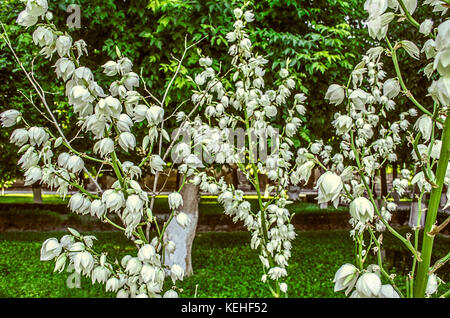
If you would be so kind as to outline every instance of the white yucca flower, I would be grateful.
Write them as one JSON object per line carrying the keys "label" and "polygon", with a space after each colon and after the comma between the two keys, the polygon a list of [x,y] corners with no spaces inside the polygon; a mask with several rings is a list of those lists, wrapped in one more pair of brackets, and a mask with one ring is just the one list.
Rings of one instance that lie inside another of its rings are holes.
{"label": "white yucca flower", "polygon": [[0,119],[2,123],[2,127],[11,127],[15,125],[18,121],[19,117],[20,119],[21,114],[19,111],[12,109],[5,111],[0,114]]}
{"label": "white yucca flower", "polygon": [[166,291],[163,296],[163,298],[178,298],[178,294],[175,290],[171,289],[167,291]]}
{"label": "white yucca flower", "polygon": [[82,158],[76,155],[72,155],[67,161],[65,168],[74,173],[77,173],[81,171],[84,167],[84,162]]}
{"label": "white yucca flower", "polygon": [[50,238],[46,240],[45,240],[42,245],[40,255],[40,260],[42,261],[46,261],[51,260],[60,255],[60,254],[62,250],[62,246],[61,245],[56,238]]}
{"label": "white yucca flower", "polygon": [[132,257],[127,261],[125,271],[126,272],[130,275],[137,275],[140,273],[142,266],[142,264],[140,260],[136,257]]}
{"label": "white yucca flower", "polygon": [[359,221],[363,223],[371,222],[374,216],[374,208],[372,204],[367,198],[363,197],[358,197],[353,200],[350,204],[349,208],[351,216]]}
{"label": "white yucca flower", "polygon": [[332,123],[336,129],[336,132],[341,135],[343,135],[347,133],[353,126],[353,121],[351,117],[346,115],[341,115],[337,117]]}
{"label": "white yucca flower", "polygon": [[118,119],[117,123],[117,127],[120,132],[130,132],[130,129],[133,125],[133,123],[130,117],[126,114],[121,114]]}
{"label": "white yucca flower", "polygon": [[93,284],[98,281],[99,283],[104,284],[106,283],[110,274],[110,272],[106,267],[102,266],[98,266],[94,268],[91,275],[92,284]]}
{"label": "white yucca flower", "polygon": [[97,216],[98,218],[102,218],[106,211],[106,207],[104,203],[100,200],[97,199],[92,201],[90,207],[90,212],[92,216]]}
{"label": "white yucca flower", "polygon": [[177,223],[182,227],[185,228],[189,225],[191,221],[189,216],[185,213],[181,212],[177,214],[176,219]]}
{"label": "white yucca flower", "polygon": [[67,58],[63,57],[59,59],[58,59],[56,63],[55,64],[55,71],[58,78],[62,78],[66,82],[72,75],[75,70],[75,66],[74,62]]}
{"label": "white yucca flower", "polygon": [[155,257],[156,253],[154,246],[150,244],[145,244],[139,249],[138,254],[138,258],[143,262],[150,261]]}
{"label": "white yucca flower", "polygon": [[325,98],[327,101],[328,99],[331,104],[337,105],[341,104],[345,97],[345,93],[344,89],[341,85],[333,84],[331,85],[330,85],[326,93]]}
{"label": "white yucca flower", "polygon": [[126,88],[131,91],[132,89],[133,91],[134,87],[139,87],[139,77],[136,73],[132,72],[128,72],[130,73],[125,74],[123,78],[123,82]]}
{"label": "white yucca flower", "polygon": [[128,197],[126,201],[126,207],[128,210],[128,211],[132,213],[136,213],[142,215],[143,211],[144,201],[138,196],[140,195],[133,194],[129,196]]}
{"label": "white yucca flower", "polygon": [[397,79],[389,79],[385,81],[383,85],[383,95],[384,95],[390,99],[392,99],[396,97],[399,94],[400,90],[400,86]]}
{"label": "white yucca flower", "polygon": [[95,144],[93,149],[95,153],[99,153],[102,157],[105,157],[107,155],[108,155],[114,151],[114,142],[112,139],[108,138],[103,138]]}
{"label": "white yucca flower", "polygon": [[433,121],[431,117],[427,115],[422,115],[424,116],[419,117],[416,122],[414,126],[414,128],[420,132],[425,142],[429,140],[431,136],[433,124]]}
{"label": "white yucca flower", "polygon": [[120,70],[120,66],[117,62],[113,61],[109,61],[103,65],[102,66],[104,69],[104,73],[108,76],[114,76],[118,74]]}
{"label": "white yucca flower", "polygon": [[24,173],[25,181],[25,186],[27,186],[33,184],[38,181],[41,180],[42,176],[42,171],[40,167],[36,166],[32,166]]}
{"label": "white yucca flower", "polygon": [[159,155],[152,155],[150,161],[149,165],[150,165],[151,172],[154,173],[157,171],[159,172],[163,171],[163,169],[166,164],[161,158]]}
{"label": "white yucca flower", "polygon": [[346,288],[345,295],[348,295],[355,285],[359,275],[358,269],[353,265],[348,263],[341,266],[336,273],[333,280],[335,284],[334,291],[336,292],[342,290]]}
{"label": "white yucca flower", "polygon": [[376,297],[378,296],[381,289],[381,281],[379,277],[379,276],[374,273],[364,273],[358,280],[356,284],[356,289],[359,294],[363,297],[371,298]]}
{"label": "white yucca flower", "polygon": [[432,30],[433,25],[433,21],[430,19],[425,19],[420,25],[419,32],[425,35],[426,36],[430,34]]}
{"label": "white yucca flower", "polygon": [[26,11],[31,15],[37,17],[45,15],[48,9],[48,5],[47,0],[28,0],[26,6]]}
{"label": "white yucca flower", "polygon": [[177,192],[174,192],[170,194],[169,193],[168,198],[169,208],[172,210],[178,209],[179,207],[183,205],[183,199],[181,194]]}
{"label": "white yucca flower", "polygon": [[149,123],[156,126],[157,125],[163,120],[164,116],[164,110],[163,108],[159,106],[153,105],[148,109],[146,113],[146,117]]}
{"label": "white yucca flower", "polygon": [[392,285],[388,284],[384,285],[382,285],[378,296],[380,298],[400,298],[399,294],[396,292]]}
{"label": "white yucca flower", "polygon": [[170,270],[170,274],[173,282],[174,284],[176,281],[177,280],[183,280],[184,272],[183,268],[177,264],[173,264]]}
{"label": "white yucca flower", "polygon": [[38,17],[31,15],[27,10],[23,10],[25,11],[20,12],[16,21],[19,25],[26,27],[28,27],[32,26],[36,24],[38,20]]}
{"label": "white yucca flower", "polygon": [[15,129],[11,135],[10,138],[10,142],[13,143],[18,146],[21,146],[27,143],[29,138],[28,131],[25,129],[21,128],[19,129]]}
{"label": "white yucca flower", "polygon": [[87,251],[80,251],[82,252],[75,253],[73,260],[74,267],[76,272],[80,274],[81,273],[88,275],[90,275],[94,265],[94,259],[92,255]]}
{"label": "white yucca flower", "polygon": [[319,204],[328,202],[333,201],[334,206],[337,207],[339,200],[339,194],[343,188],[343,184],[341,178],[337,175],[331,171],[327,171],[322,175],[318,179],[316,188],[318,189],[318,195],[317,199]]}
{"label": "white yucca flower", "polygon": [[102,201],[105,205],[107,209],[114,211],[119,211],[125,204],[125,200],[123,196],[123,194],[111,189],[105,191],[102,195]]}
{"label": "white yucca flower", "polygon": [[136,144],[136,140],[134,135],[128,132],[124,132],[120,134],[118,140],[119,146],[124,150],[128,152],[129,150],[133,150],[135,148]]}
{"label": "white yucca flower", "polygon": [[68,36],[63,35],[58,37],[55,44],[56,44],[56,49],[60,57],[65,57],[63,56],[69,55],[70,49],[72,46],[72,39]]}

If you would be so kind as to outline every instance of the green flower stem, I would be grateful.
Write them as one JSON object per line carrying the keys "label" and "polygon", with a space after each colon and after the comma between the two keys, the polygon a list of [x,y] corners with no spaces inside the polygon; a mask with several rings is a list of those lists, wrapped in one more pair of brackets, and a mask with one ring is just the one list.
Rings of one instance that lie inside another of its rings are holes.
{"label": "green flower stem", "polygon": [[392,46],[388,38],[386,37],[385,39],[389,48],[396,73],[400,84],[405,93],[405,94],[412,103],[424,113],[428,115],[437,121],[443,124],[443,120],[440,118],[434,117],[432,113],[429,111],[416,100],[406,86],[402,77],[396,53],[396,51]]}
{"label": "green flower stem", "polygon": [[[415,229],[414,230],[414,247],[417,251],[418,250],[420,226],[421,219],[423,211],[422,208],[422,203],[424,192],[425,191],[421,191],[418,201],[418,215]],[[412,298],[412,293],[414,289],[414,279],[417,261],[416,257],[413,260],[412,269],[410,273],[409,280],[409,289],[410,293],[409,297]]]}
{"label": "green flower stem", "polygon": [[404,297],[403,293],[399,290],[394,281],[388,273],[387,273],[382,264],[381,250],[381,246],[378,240],[377,240],[373,231],[369,226],[368,230],[371,236],[377,247],[377,257],[378,265],[380,268],[381,273],[385,276],[393,287],[402,298],[404,298]]}
{"label": "green flower stem", "polygon": [[358,152],[354,144],[354,140],[353,129],[351,132],[351,148],[355,156],[355,158],[358,168],[358,172],[365,187],[368,193],[371,202],[377,214],[382,222],[386,227],[389,231],[391,233],[401,241],[413,254],[419,261],[420,259],[420,254],[415,250],[410,241],[405,238],[393,228],[389,224],[382,216],[374,199],[372,191],[367,183],[363,172],[361,163],[360,161]]}
{"label": "green flower stem", "polygon": [[115,151],[114,150],[111,154],[111,157],[114,171],[118,179],[121,186],[122,188],[123,186],[123,178],[118,165],[118,160],[117,155]]}
{"label": "green flower stem", "polygon": [[407,9],[405,5],[403,0],[398,0],[399,3],[407,19],[415,28],[420,29],[420,25],[411,15]]}
{"label": "green flower stem", "polygon": [[436,176],[436,181],[437,187],[432,188],[426,217],[421,254],[422,254],[422,261],[420,264],[419,262],[416,285],[414,291],[414,297],[420,298],[424,298],[427,283],[432,251],[434,240],[434,235],[429,235],[436,220],[436,219],[439,206],[449,159],[450,135],[450,120],[447,115],[443,129],[442,146],[438,162]]}

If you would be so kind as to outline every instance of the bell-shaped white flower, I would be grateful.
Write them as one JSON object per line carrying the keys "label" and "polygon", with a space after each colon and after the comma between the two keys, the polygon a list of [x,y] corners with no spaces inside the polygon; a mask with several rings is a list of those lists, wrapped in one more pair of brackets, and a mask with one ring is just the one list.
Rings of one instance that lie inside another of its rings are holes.
{"label": "bell-shaped white flower", "polygon": [[104,73],[108,76],[113,76],[119,73],[120,69],[120,65],[117,62],[113,61],[109,61],[103,65],[102,66],[104,69]]}
{"label": "bell-shaped white flower", "polygon": [[163,298],[178,298],[178,294],[175,290],[171,289],[167,291],[166,291],[163,296]]}
{"label": "bell-shaped white flower", "polygon": [[32,166],[24,173],[25,181],[25,183],[23,183],[27,186],[33,184],[38,181],[41,180],[42,176],[42,169],[37,166]]}
{"label": "bell-shaped white flower", "polygon": [[76,252],[73,260],[75,271],[78,273],[90,274],[93,268],[94,264],[94,260],[92,255],[87,251]]}
{"label": "bell-shaped white flower", "polygon": [[103,138],[95,144],[93,149],[95,153],[99,153],[102,157],[105,157],[107,155],[108,155],[114,151],[114,142],[112,139],[108,138]]}
{"label": "bell-shaped white flower", "polygon": [[106,283],[110,274],[110,272],[106,267],[100,266],[98,266],[93,269],[91,277],[92,283],[93,284],[98,281],[99,283],[104,284]]}
{"label": "bell-shaped white flower", "polygon": [[347,295],[352,290],[355,285],[359,275],[359,271],[358,270],[354,265],[348,263],[341,266],[336,273],[334,278],[333,281],[335,284],[334,290],[335,292],[340,291],[344,289],[347,289],[345,293]]}
{"label": "bell-shaped white flower", "polygon": [[332,200],[336,207],[338,203],[339,194],[343,188],[343,184],[341,178],[337,175],[331,171],[327,171],[322,175],[318,179],[316,188],[318,189],[318,202],[319,204],[328,202]]}
{"label": "bell-shaped white flower", "polygon": [[133,194],[129,196],[128,197],[126,201],[126,207],[130,213],[137,213],[142,215],[143,211],[144,201],[138,196],[140,195]]}
{"label": "bell-shaped white flower", "polygon": [[439,284],[437,276],[434,274],[432,274],[428,276],[428,279],[425,292],[427,295],[431,295],[437,292],[437,291]]}
{"label": "bell-shaped white flower", "polygon": [[69,54],[70,50],[70,49],[72,46],[72,39],[68,36],[62,35],[57,38],[55,45],[56,45],[56,49],[60,57],[63,57]]}
{"label": "bell-shaped white flower", "polygon": [[330,85],[325,95],[325,99],[330,101],[329,102],[332,104],[337,105],[341,104],[345,97],[345,92],[343,87],[339,85],[335,84],[331,84],[333,85]]}
{"label": "bell-shaped white flower", "polygon": [[98,218],[102,218],[106,211],[106,207],[104,203],[100,200],[95,200],[91,202],[90,208],[90,212],[92,216],[97,216]]}
{"label": "bell-shaped white flower", "polygon": [[11,135],[10,138],[10,142],[16,144],[17,146],[21,146],[28,142],[29,137],[28,132],[26,129],[19,128],[21,129],[15,129]]}
{"label": "bell-shaped white flower", "polygon": [[47,0],[28,0],[26,6],[26,11],[31,15],[37,17],[45,15],[48,9],[48,5]]}
{"label": "bell-shaped white flower", "polygon": [[66,165],[65,166],[68,170],[74,173],[77,173],[81,171],[84,167],[84,162],[81,157],[80,157],[76,155],[72,155],[68,160]]}
{"label": "bell-shaped white flower", "polygon": [[41,249],[40,260],[42,261],[46,261],[51,260],[60,255],[60,254],[62,250],[62,246],[61,245],[56,238],[50,238],[43,242]]}
{"label": "bell-shaped white flower", "polygon": [[356,219],[363,223],[369,222],[373,220],[374,214],[374,208],[372,204],[367,198],[363,197],[356,197],[350,204],[349,208],[351,216]]}
{"label": "bell-shaped white flower", "polygon": [[163,171],[163,169],[166,164],[161,158],[159,155],[152,155],[150,160],[150,164],[151,172],[154,173],[157,171],[159,172]]}
{"label": "bell-shaped white flower", "polygon": [[120,284],[119,279],[115,277],[112,277],[108,279],[106,283],[106,291],[109,292],[117,292],[117,291],[119,288]]}
{"label": "bell-shaped white flower", "polygon": [[153,125],[158,125],[163,120],[164,116],[164,110],[162,107],[153,105],[147,110],[146,117],[149,123]]}
{"label": "bell-shaped white flower", "polygon": [[368,12],[369,14],[368,20],[373,19],[378,17],[384,13],[388,7],[388,0],[366,0],[364,4],[364,10]]}
{"label": "bell-shaped white flower", "polygon": [[56,63],[55,64],[55,71],[58,78],[62,78],[65,82],[66,81],[71,77],[75,70],[75,66],[74,62],[67,58],[63,57],[59,59],[58,59]]}
{"label": "bell-shaped white flower", "polygon": [[177,223],[182,227],[185,228],[189,225],[191,221],[189,216],[185,213],[181,212],[177,214],[176,219]]}
{"label": "bell-shaped white flower", "polygon": [[392,285],[388,284],[381,286],[380,292],[378,296],[380,298],[400,298],[399,294],[396,292]]}
{"label": "bell-shaped white flower", "polygon": [[10,109],[5,111],[0,114],[0,119],[2,123],[2,127],[10,127],[14,126],[17,122],[21,115],[22,114],[18,111],[14,109]]}
{"label": "bell-shaped white flower", "polygon": [[142,267],[142,263],[141,262],[137,257],[132,257],[134,258],[129,259],[126,265],[125,272],[126,272],[130,275],[138,275],[140,272]]}
{"label": "bell-shaped white flower", "polygon": [[139,87],[139,77],[136,73],[132,72],[130,72],[123,76],[123,83],[127,89],[131,91],[132,89],[133,91],[134,87]]}
{"label": "bell-shaped white flower", "polygon": [[422,116],[418,118],[414,126],[415,129],[420,131],[423,139],[426,141],[430,139],[432,131],[433,123],[433,121],[431,117],[427,115],[422,115]]}
{"label": "bell-shaped white flower", "polygon": [[299,180],[299,181],[303,180],[306,184],[307,183],[311,175],[312,171],[315,166],[315,165],[314,161],[308,160],[310,161],[307,161],[298,168]]}
{"label": "bell-shaped white flower", "polygon": [[346,115],[341,115],[335,119],[332,123],[336,129],[336,131],[339,135],[343,135],[347,133],[352,127],[353,125],[353,121],[351,117]]}
{"label": "bell-shaped white flower", "polygon": [[17,23],[22,26],[27,27],[28,27],[32,26],[36,24],[38,20],[38,17],[36,16],[31,15],[27,10],[23,10],[18,16],[16,23]]}
{"label": "bell-shaped white flower", "polygon": [[432,30],[433,25],[433,21],[430,19],[425,19],[420,25],[419,32],[425,35],[426,36],[430,34]]}
{"label": "bell-shaped white flower", "polygon": [[132,150],[135,148],[136,144],[136,140],[133,134],[132,134],[128,132],[124,132],[119,135],[118,142],[121,148],[126,151]]}
{"label": "bell-shaped white flower", "polygon": [[155,257],[156,253],[154,246],[150,244],[145,244],[139,249],[138,256],[139,260],[143,262],[148,261],[150,261]]}
{"label": "bell-shaped white flower", "polygon": [[358,280],[356,284],[356,289],[359,294],[364,297],[371,298],[376,297],[379,295],[381,288],[381,281],[379,277],[379,276],[374,273],[364,273]]}
{"label": "bell-shaped white flower", "polygon": [[178,209],[179,207],[183,205],[183,199],[181,194],[177,192],[174,192],[170,194],[169,193],[168,198],[169,208],[172,210]]}
{"label": "bell-shaped white flower", "polygon": [[383,85],[383,95],[391,99],[395,98],[399,93],[400,91],[400,86],[397,79],[391,79],[393,78],[386,80]]}
{"label": "bell-shaped white flower", "polygon": [[176,280],[183,280],[184,272],[183,268],[177,264],[173,264],[170,270],[170,274],[173,282],[174,284]]}
{"label": "bell-shaped white flower", "polygon": [[123,195],[123,194],[111,189],[109,189],[104,192],[102,196],[102,201],[105,205],[107,209],[109,209],[113,211],[118,211],[125,205],[125,201]]}

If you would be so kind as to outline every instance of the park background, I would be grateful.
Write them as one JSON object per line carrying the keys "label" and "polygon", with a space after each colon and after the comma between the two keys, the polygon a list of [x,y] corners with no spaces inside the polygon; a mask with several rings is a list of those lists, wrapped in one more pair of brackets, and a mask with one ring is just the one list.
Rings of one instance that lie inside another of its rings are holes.
{"label": "park background", "polygon": [[[177,65],[172,59],[183,52],[185,35],[192,43],[206,37],[194,49],[189,51],[172,91],[169,108],[175,109],[179,102],[190,99],[191,82],[186,79],[199,71],[198,61],[201,54],[228,62],[223,53],[227,48],[226,33],[232,29],[234,1],[178,0],[80,1],[52,1],[48,4],[55,15],[55,25],[64,25],[68,16],[67,8],[71,3],[81,7],[81,27],[74,30],[73,38],[82,38],[89,44],[90,58],[86,66],[90,67],[117,58],[115,46],[138,65],[142,65],[142,75],[147,79],[147,87],[157,95],[162,93]],[[256,21],[251,24],[251,39],[257,50],[266,53],[272,70],[279,70],[289,57],[289,69],[297,81],[296,90],[308,95],[306,123],[294,140],[297,144],[322,139],[336,146],[333,131],[327,128],[333,119],[334,110],[323,98],[329,85],[346,81],[352,68],[359,62],[362,52],[374,44],[363,25],[365,14],[362,1],[304,0],[265,0],[252,3]],[[88,279],[81,278],[81,288],[67,288],[68,273],[53,274],[53,264],[38,261],[41,244],[51,233],[56,237],[61,237],[69,226],[85,233],[94,233],[99,239],[99,246],[114,250],[118,257],[134,249],[121,233],[92,217],[72,214],[67,207],[68,198],[62,200],[48,188],[23,186],[22,172],[17,164],[17,148],[9,143],[10,130],[0,129],[0,297],[112,297],[113,293],[106,293],[99,284],[92,286]],[[199,205],[199,219],[192,254],[194,275],[184,279],[180,286],[186,291],[180,297],[270,297],[259,277],[260,264],[256,253],[247,245],[251,237],[240,223],[236,224],[222,212],[214,197],[202,195]],[[289,194],[294,203],[289,207],[298,236],[294,242],[288,282],[290,297],[343,297],[343,293],[334,293],[332,279],[341,264],[353,261],[353,243],[348,233],[350,217],[346,205],[337,208],[316,205],[315,183],[320,173],[317,169],[308,184],[290,189]],[[22,110],[37,124],[47,125],[34,108],[27,104],[20,92],[29,92],[31,87],[19,70],[5,44],[0,42],[0,112],[9,109]],[[0,1],[0,16],[24,65],[30,67],[34,57],[31,34],[24,33],[15,20],[21,8],[19,0]],[[51,99],[57,110],[58,118],[67,130],[78,131],[73,119],[75,115],[65,100],[64,89],[55,83],[51,64],[42,58],[35,62],[36,77],[52,95]],[[410,151],[406,148],[399,151],[397,164],[384,166],[374,187],[378,196],[386,195],[391,189],[391,183],[402,168],[411,168]],[[388,267],[399,275],[405,275],[411,259],[402,247],[387,232],[384,253]],[[166,195],[174,190],[180,177],[174,169],[159,181],[165,190],[156,202],[155,214],[162,219],[169,213]],[[255,190],[233,166],[223,166],[210,172],[224,177],[251,198]],[[410,187],[410,200],[399,201],[400,210],[393,216],[392,224],[404,233],[410,231],[411,203],[415,189]],[[418,59],[403,70],[407,86],[413,88],[419,98],[427,94],[425,86],[420,84],[421,76],[416,70],[426,65]],[[450,241],[446,230],[436,241],[435,258],[443,257]],[[416,40],[420,35],[396,24],[391,36]],[[393,116],[409,109],[407,98],[400,100]],[[115,179],[105,173],[100,179],[102,188],[109,188]],[[431,8],[425,7],[416,14],[426,16],[431,13]],[[78,138],[74,145],[82,150],[84,141]],[[441,278],[447,282],[450,278],[448,267]],[[393,65],[384,65],[387,73],[393,74]],[[174,119],[167,128],[169,132],[177,127]],[[144,184],[154,184],[150,173]],[[265,189],[267,181],[261,177],[261,188]],[[441,211],[437,220],[443,219],[447,211]],[[95,76],[101,79],[104,75],[98,70]],[[283,125],[282,115],[279,125]]]}

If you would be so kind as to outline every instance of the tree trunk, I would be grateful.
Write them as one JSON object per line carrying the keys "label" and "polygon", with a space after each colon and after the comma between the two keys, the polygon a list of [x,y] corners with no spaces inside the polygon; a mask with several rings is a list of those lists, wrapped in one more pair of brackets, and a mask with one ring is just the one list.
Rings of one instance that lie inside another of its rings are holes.
{"label": "tree trunk", "polygon": [[381,191],[381,195],[382,197],[386,197],[387,195],[387,183],[386,172],[386,168],[384,165],[380,170]]}
{"label": "tree trunk", "polygon": [[[398,176],[398,171],[397,173],[398,166],[396,162],[395,162],[393,163],[392,164],[392,170],[393,168],[392,177],[392,183]],[[399,204],[400,200],[400,197],[396,191],[392,191],[392,196],[396,204]]]}
{"label": "tree trunk", "polygon": [[185,272],[185,276],[189,276],[193,274],[191,253],[193,241],[195,236],[198,220],[199,202],[200,198],[199,193],[199,187],[191,183],[188,183],[189,177],[185,183],[180,193],[183,199],[183,205],[178,210],[179,212],[183,212],[189,216],[190,222],[185,228],[181,227],[174,217],[167,227],[165,234],[165,241],[171,241],[175,243],[176,247],[175,251],[171,255],[165,250],[164,263],[169,266],[176,264],[182,267]]}
{"label": "tree trunk", "polygon": [[40,204],[43,203],[42,196],[42,188],[38,185],[33,184],[32,186],[33,198],[33,202],[36,203]]}

